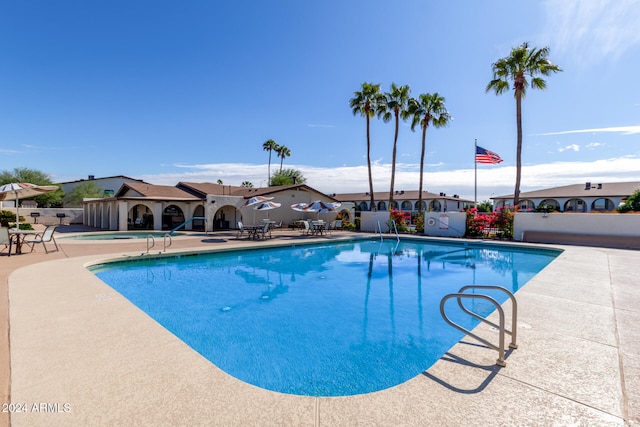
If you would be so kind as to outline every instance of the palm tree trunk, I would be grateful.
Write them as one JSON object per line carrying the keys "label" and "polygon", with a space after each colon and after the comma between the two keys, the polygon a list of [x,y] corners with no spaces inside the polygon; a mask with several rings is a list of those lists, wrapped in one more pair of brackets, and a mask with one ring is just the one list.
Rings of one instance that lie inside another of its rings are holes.
{"label": "palm tree trunk", "polygon": [[423,172],[424,162],[425,150],[425,146],[427,125],[426,124],[422,126],[422,145],[421,149],[420,168],[419,190],[418,201],[418,210],[420,215],[422,212],[422,206]]}
{"label": "palm tree trunk", "polygon": [[370,146],[371,148],[370,141],[370,118],[367,111],[366,118],[366,123],[367,145],[367,153],[368,173],[369,177],[370,199],[370,211],[375,211],[375,204],[373,190],[372,172],[371,167]]}
{"label": "palm tree trunk", "polygon": [[397,111],[395,114],[395,129],[393,149],[392,158],[392,166],[391,177],[389,201],[389,209],[393,209],[394,195],[395,170],[396,166],[397,142],[399,127],[399,116]]}
{"label": "palm tree trunk", "polygon": [[268,176],[267,187],[271,186],[270,185],[270,173],[271,155],[272,151],[273,150],[269,149],[269,153],[268,170]]}
{"label": "palm tree trunk", "polygon": [[517,142],[516,165],[516,176],[514,194],[514,208],[518,208],[520,196],[521,169],[522,140],[522,115],[521,109],[522,93],[520,90],[516,90],[516,109],[517,131]]}

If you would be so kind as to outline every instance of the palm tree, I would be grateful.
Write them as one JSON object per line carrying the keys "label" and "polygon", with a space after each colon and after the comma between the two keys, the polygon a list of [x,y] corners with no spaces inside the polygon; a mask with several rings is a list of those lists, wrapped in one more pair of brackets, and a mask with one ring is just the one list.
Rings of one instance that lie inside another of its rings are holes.
{"label": "palm tree", "polygon": [[241,183],[241,187],[248,188],[253,188],[253,186],[252,182],[248,181],[244,181]]}
{"label": "palm tree", "polygon": [[269,152],[268,174],[268,181],[266,182],[270,182],[270,171],[271,155],[272,151],[273,151],[277,150],[278,146],[278,145],[274,140],[270,139],[263,143],[263,150]]}
{"label": "palm tree", "polygon": [[423,94],[419,95],[418,99],[411,99],[409,102],[409,112],[413,117],[411,127],[412,131],[419,124],[422,130],[422,142],[420,164],[419,194],[418,201],[418,208],[420,215],[422,212],[422,201],[423,175],[425,151],[426,132],[430,124],[437,128],[447,126],[451,117],[445,106],[445,98],[436,93],[430,94]]}
{"label": "palm tree", "polygon": [[[517,139],[516,172],[516,178],[514,194],[514,207],[518,206],[519,202],[521,171],[522,134],[521,102],[525,95],[526,89],[529,85],[534,89],[546,89],[546,81],[537,75],[547,76],[553,73],[562,71],[560,67],[551,63],[548,58],[549,47],[540,48],[530,48],[527,42],[516,48],[512,48],[510,56],[500,59],[492,65],[493,78],[486,87],[487,92],[494,91],[498,96],[510,89],[512,81],[516,103]],[[526,79],[530,76],[530,82]]]}
{"label": "palm tree", "polygon": [[370,210],[376,211],[374,199],[370,152],[371,148],[370,139],[370,118],[380,114],[384,110],[385,99],[384,95],[380,92],[380,85],[366,82],[362,84],[362,90],[354,92],[355,97],[350,100],[350,106],[354,115],[360,114],[366,118],[367,155],[368,171],[369,178]]}
{"label": "palm tree", "polygon": [[392,117],[395,118],[395,128],[393,148],[392,159],[392,165],[389,202],[389,209],[393,208],[394,197],[393,196],[394,191],[395,175],[397,148],[397,143],[399,128],[399,120],[401,117],[404,121],[409,117],[408,106],[408,102],[410,98],[410,87],[406,85],[398,87],[395,83],[392,83],[390,92],[384,94],[386,98],[386,107],[382,117],[385,122],[390,121]]}
{"label": "palm tree", "polygon": [[283,162],[285,158],[286,157],[290,157],[291,153],[290,149],[285,146],[281,145],[282,146],[278,146],[275,150],[281,160],[280,168],[280,172],[282,172]]}

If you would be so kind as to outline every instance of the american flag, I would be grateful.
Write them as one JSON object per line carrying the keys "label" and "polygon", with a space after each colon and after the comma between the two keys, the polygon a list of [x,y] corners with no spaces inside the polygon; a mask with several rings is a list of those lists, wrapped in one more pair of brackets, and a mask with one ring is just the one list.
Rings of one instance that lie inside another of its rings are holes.
{"label": "american flag", "polygon": [[491,151],[485,149],[479,146],[476,146],[476,155],[475,157],[476,163],[487,164],[495,164],[500,163],[503,161],[499,155]]}

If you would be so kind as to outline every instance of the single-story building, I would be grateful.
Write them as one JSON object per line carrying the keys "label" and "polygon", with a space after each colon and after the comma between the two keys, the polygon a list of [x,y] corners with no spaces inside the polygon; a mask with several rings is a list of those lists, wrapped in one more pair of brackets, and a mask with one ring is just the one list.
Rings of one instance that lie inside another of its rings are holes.
{"label": "single-story building", "polygon": [[[174,186],[156,185],[138,182],[128,182],[123,184],[112,197],[84,200],[84,224],[104,229],[121,231],[134,229],[167,230],[178,229],[208,231],[236,229],[239,221],[249,225],[268,217],[286,227],[299,219],[313,218],[316,214],[291,210],[291,205],[319,200],[327,202],[336,202],[337,200],[304,184],[258,188],[254,188],[208,183],[193,183],[181,182]],[[273,197],[272,202],[281,204],[280,208],[263,211],[256,211],[253,206],[243,207],[248,199],[255,196]],[[328,221],[333,220],[337,213],[333,212],[321,215]]]}
{"label": "single-story building", "polygon": [[[462,211],[465,207],[473,205],[474,201],[462,199],[456,194],[449,196],[445,193],[436,194],[426,191],[422,191],[422,212],[435,212]],[[418,200],[419,198],[419,191],[415,190],[408,191],[398,190],[394,192],[393,209],[402,211],[411,214],[417,214],[419,210]],[[343,203],[351,202],[361,211],[371,211],[371,198],[369,192],[362,192],[358,193],[353,193],[331,194],[334,198]],[[384,192],[374,192],[374,200],[376,211],[387,211],[389,207],[389,191]]]}
{"label": "single-story building", "polygon": [[[598,183],[587,182],[583,184],[576,184],[520,193],[519,207],[521,211],[532,211],[550,205],[555,210],[563,212],[608,212],[613,211],[631,195],[640,189],[640,182]],[[513,206],[514,194],[491,197],[495,209]]]}

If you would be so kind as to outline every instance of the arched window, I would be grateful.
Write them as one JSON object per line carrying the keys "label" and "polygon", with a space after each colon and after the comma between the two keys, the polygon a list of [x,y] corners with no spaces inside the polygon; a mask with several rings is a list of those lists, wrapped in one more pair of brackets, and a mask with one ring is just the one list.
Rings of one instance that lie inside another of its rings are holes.
{"label": "arched window", "polygon": [[430,211],[437,212],[441,211],[442,207],[440,201],[436,200],[433,200],[429,202],[428,206]]}
{"label": "arched window", "polygon": [[585,212],[586,210],[586,203],[581,199],[570,199],[565,203],[564,207],[564,211],[567,212]]}
{"label": "arched window", "polygon": [[532,200],[525,199],[519,201],[519,210],[522,211],[533,211],[535,207],[535,205]]}
{"label": "arched window", "polygon": [[401,205],[401,210],[406,211],[411,211],[412,209],[412,205],[410,201],[404,200]]}
{"label": "arched window", "polygon": [[367,203],[367,202],[362,201],[359,206],[361,211],[369,211],[369,207]]}
{"label": "arched window", "polygon": [[601,198],[596,200],[592,203],[591,210],[600,212],[613,211],[615,208],[614,204],[610,199],[602,198]]}
{"label": "arched window", "polygon": [[544,199],[538,206],[538,208],[542,208],[550,206],[555,210],[560,210],[560,204],[554,199]]}
{"label": "arched window", "polygon": [[386,202],[380,201],[377,205],[377,210],[379,211],[383,211],[387,210],[386,206]]}
{"label": "arched window", "polygon": [[395,210],[399,210],[399,206],[397,201],[394,201],[393,204],[393,209]]}
{"label": "arched window", "polygon": [[[422,206],[422,210],[423,212],[426,211],[426,203],[424,200],[421,202]],[[414,205],[414,210],[419,211],[420,211],[419,206],[419,204],[417,200]]]}

